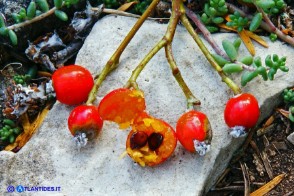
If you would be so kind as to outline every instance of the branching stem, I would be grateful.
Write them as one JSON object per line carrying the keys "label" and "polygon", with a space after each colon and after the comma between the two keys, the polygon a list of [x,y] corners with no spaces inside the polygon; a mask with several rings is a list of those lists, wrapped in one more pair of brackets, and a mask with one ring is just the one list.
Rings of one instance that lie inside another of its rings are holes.
{"label": "branching stem", "polygon": [[[134,14],[127,12],[119,10],[114,9],[104,8],[103,9],[94,7],[90,9],[93,11],[100,11],[100,9],[103,13],[107,14],[111,14],[124,16],[128,17],[139,18],[142,16],[140,15]],[[146,19],[153,20],[169,20],[169,18],[157,18],[149,17]]]}
{"label": "branching stem", "polygon": [[96,95],[100,86],[105,79],[108,74],[117,67],[121,55],[131,40],[142,25],[146,19],[150,14],[152,11],[156,6],[160,0],[153,0],[152,2],[143,14],[138,20],[121,43],[114,53],[108,61],[101,72],[96,80],[87,100],[86,104],[90,105],[91,104],[95,101],[96,97]]}
{"label": "branching stem", "polygon": [[202,33],[204,37],[212,47],[218,55],[219,55],[227,59],[229,59],[229,57],[223,51],[215,41],[211,35],[211,34],[195,13],[186,7],[185,6],[186,13],[187,15],[194,23]]}
{"label": "branching stem", "polygon": [[229,88],[231,88],[234,93],[235,94],[239,94],[241,93],[241,89],[228,77],[226,75],[222,70],[222,69],[217,63],[212,56],[202,41],[198,35],[194,30],[192,26],[189,22],[186,16],[187,15],[181,15],[180,19],[183,24],[199,47],[209,62],[212,66],[218,73],[222,79],[222,81],[226,83]]}
{"label": "branching stem", "polygon": [[[208,42],[217,54],[230,61],[230,59],[226,53],[224,52],[223,51],[215,41],[210,33],[205,26],[201,21],[196,14],[189,9],[185,7],[185,8],[187,15],[195,24],[202,33],[204,37]],[[236,60],[232,62],[241,65],[243,69],[250,71],[256,71],[256,68],[248,66],[243,63]],[[269,70],[268,66],[266,69]]]}
{"label": "branching stem", "polygon": [[167,44],[165,48],[165,50],[166,56],[172,70],[173,75],[177,81],[178,83],[185,95],[187,100],[187,108],[192,110],[193,106],[200,105],[201,103],[193,94],[185,82],[179,70],[173,57],[171,44]]}
{"label": "branching stem", "polygon": [[8,27],[6,27],[10,30],[18,29],[19,28],[24,27],[33,23],[41,20],[49,16],[54,13],[57,8],[55,7],[52,8],[46,12],[41,14],[40,15],[35,17],[30,20],[26,20],[23,22],[16,24],[12,25]]}
{"label": "branching stem", "polygon": [[144,58],[135,69],[132,73],[132,74],[125,87],[130,88],[130,87],[137,88],[138,88],[136,81],[136,80],[141,72],[145,67],[147,64],[157,52],[164,47],[165,47],[165,49],[166,57],[170,65],[173,75],[181,88],[186,97],[187,101],[187,108],[191,108],[195,105],[200,105],[200,101],[195,97],[185,82],[179,70],[173,57],[171,45],[175,32],[177,26],[181,15],[185,13],[185,12],[182,5],[182,1],[180,0],[176,0],[173,2],[172,13],[165,35],[163,37]]}
{"label": "branching stem", "polygon": [[[291,36],[286,35],[277,28],[275,26],[271,21],[265,12],[255,4],[259,12],[263,14],[263,16],[264,22],[263,20],[260,26],[262,27],[262,28],[270,33],[275,33],[280,39],[293,46],[294,46],[294,38],[290,37]],[[247,18],[252,19],[253,17],[253,16],[246,13],[235,6],[229,3],[226,3],[227,6],[230,12],[238,11],[242,17],[246,16]]]}
{"label": "branching stem", "polygon": [[127,88],[133,87],[134,88],[138,88],[137,85],[136,81],[138,77],[141,72],[145,67],[147,64],[153,57],[158,51],[166,45],[167,41],[166,39],[163,39],[159,41],[149,52],[142,60],[139,64],[133,71],[131,76],[124,87]]}

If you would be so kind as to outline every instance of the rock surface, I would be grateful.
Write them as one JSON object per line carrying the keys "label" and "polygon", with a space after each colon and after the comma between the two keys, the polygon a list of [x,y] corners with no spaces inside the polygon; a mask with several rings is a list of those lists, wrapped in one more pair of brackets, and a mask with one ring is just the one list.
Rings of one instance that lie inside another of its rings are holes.
{"label": "rock surface", "polygon": [[[79,152],[75,148],[72,137],[67,129],[67,117],[73,108],[58,103],[52,108],[40,129],[20,152],[16,154],[9,152],[0,152],[0,160],[1,170],[0,174],[1,192],[5,193],[8,185],[39,186],[61,186],[61,191],[54,194],[62,195],[126,195],[202,195],[210,189],[227,165],[234,152],[245,138],[233,139],[227,134],[228,129],[223,121],[223,111],[226,101],[232,96],[232,92],[221,81],[219,76],[211,67],[195,43],[184,28],[179,25],[174,39],[173,48],[174,56],[185,80],[192,91],[202,102],[200,110],[206,113],[210,120],[213,131],[212,150],[204,157],[184,151],[179,143],[174,155],[162,165],[152,168],[142,168],[134,163],[129,157],[119,158],[125,150],[125,142],[128,131],[119,131],[116,125],[106,122],[102,131],[98,138]],[[148,111],[154,116],[165,120],[175,127],[176,121],[186,108],[186,102],[183,94],[172,75],[163,50],[161,50],[149,63],[138,79],[139,86],[145,93]],[[99,73],[116,48],[133,25],[137,19],[123,17],[107,16],[97,22],[78,55],[75,63],[86,66],[93,74]],[[165,33],[167,25],[154,22],[147,20],[121,56],[119,67],[107,77],[98,94],[98,101],[108,92],[116,88],[122,87],[130,76],[132,71],[144,56]],[[293,48],[278,41],[273,43],[266,38],[271,48],[266,49],[256,45],[257,54],[264,59],[266,55],[274,53],[288,57],[289,74],[278,73],[274,82],[265,82],[260,79],[256,79],[243,88],[243,92],[250,92],[256,95],[261,107],[261,116],[260,121],[267,116],[280,101],[279,96],[283,89],[294,84]],[[224,39],[234,39],[237,35],[223,33],[213,35],[219,44]],[[240,54],[249,54],[242,44]],[[25,192],[29,194],[38,194],[38,192]]]}
{"label": "rock surface", "polygon": [[294,133],[290,133],[292,134],[288,135],[287,140],[290,142],[294,145]]}

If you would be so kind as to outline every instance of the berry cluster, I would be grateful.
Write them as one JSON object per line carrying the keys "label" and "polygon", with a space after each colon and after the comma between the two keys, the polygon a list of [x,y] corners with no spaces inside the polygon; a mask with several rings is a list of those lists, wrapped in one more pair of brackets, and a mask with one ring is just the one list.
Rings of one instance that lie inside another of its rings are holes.
{"label": "berry cluster", "polygon": [[[199,111],[193,109],[186,112],[177,120],[176,131],[168,123],[149,114],[146,110],[146,106],[144,94],[141,90],[130,88],[122,88],[116,89],[107,94],[100,102],[98,107],[87,102],[91,89],[95,88],[91,74],[87,69],[77,65],[70,65],[59,69],[53,74],[52,78],[53,86],[55,90],[57,99],[62,103],[70,105],[80,104],[87,101],[86,104],[75,107],[70,114],[68,120],[68,127],[76,143],[79,148],[85,146],[88,140],[94,139],[102,129],[104,119],[105,120],[117,123],[120,129],[124,129],[131,128],[126,140],[126,152],[131,158],[141,166],[154,166],[164,162],[172,155],[176,147],[178,140],[187,151],[196,152],[202,156],[210,149],[210,144],[212,137],[212,132],[209,120],[205,114]],[[256,99],[250,94],[242,94],[229,100],[224,113],[225,121],[236,133],[236,128],[243,127],[242,132],[238,132],[237,136],[245,133],[247,129],[253,127],[257,121],[259,116],[259,107]]]}

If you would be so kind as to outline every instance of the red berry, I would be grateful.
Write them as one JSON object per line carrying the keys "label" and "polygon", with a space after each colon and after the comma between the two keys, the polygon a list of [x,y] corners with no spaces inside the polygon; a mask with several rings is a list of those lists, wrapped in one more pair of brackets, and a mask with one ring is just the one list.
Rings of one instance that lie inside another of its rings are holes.
{"label": "red berry", "polygon": [[83,67],[76,65],[68,65],[70,66],[65,66],[61,68],[60,68],[53,73],[52,79],[53,87],[56,93],[57,100],[61,102],[62,103],[69,105],[74,105],[82,103],[86,101],[88,97],[88,95],[92,88],[94,84],[94,82],[93,78],[91,74],[88,70]]}
{"label": "red berry", "polygon": [[[68,121],[68,127],[72,135],[76,137],[77,140],[79,140],[84,139],[80,137],[85,136],[86,136],[87,139],[92,139],[96,137],[102,128],[103,124],[103,121],[98,112],[98,110],[96,106],[88,105],[80,105],[73,109],[69,116]],[[83,141],[76,141],[81,143],[85,142]],[[82,146],[86,144],[81,144]],[[85,143],[87,142],[86,140]]]}
{"label": "red berry", "polygon": [[145,102],[144,96],[143,92],[139,90],[120,88],[112,91],[105,96],[101,101],[98,108],[99,112],[99,113],[103,119],[103,120],[107,120],[115,122],[119,124],[122,129],[129,127],[129,126],[133,121],[136,117],[138,115],[144,111],[146,107]]}
{"label": "red berry", "polygon": [[194,148],[200,143],[201,143],[202,147],[204,147],[204,152],[198,152],[202,155],[204,155],[206,150],[204,145],[205,145],[206,142],[207,148],[209,148],[208,143],[211,143],[210,142],[212,135],[210,123],[207,117],[204,113],[198,111],[192,110],[183,114],[179,119],[176,126],[176,134],[178,139],[185,149],[191,152],[194,152],[199,150]]}
{"label": "red berry", "polygon": [[254,127],[258,120],[260,112],[258,102],[254,96],[248,93],[243,93],[245,94],[240,94],[233,97],[233,98],[229,99],[226,105],[224,113],[224,118],[227,125],[231,128],[238,126],[241,126],[248,129]]}

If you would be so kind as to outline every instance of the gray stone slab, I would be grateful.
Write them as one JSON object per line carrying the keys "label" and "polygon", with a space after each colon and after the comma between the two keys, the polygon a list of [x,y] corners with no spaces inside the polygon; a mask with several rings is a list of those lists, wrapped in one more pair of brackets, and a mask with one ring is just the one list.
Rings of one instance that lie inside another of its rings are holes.
{"label": "gray stone slab", "polygon": [[294,145],[294,133],[290,133],[292,134],[288,135],[287,140],[290,142]]}
{"label": "gray stone slab", "polygon": [[[177,30],[173,44],[173,52],[179,68],[189,87],[202,102],[200,110],[206,113],[210,120],[213,131],[212,150],[204,157],[186,152],[179,143],[173,156],[163,164],[153,168],[143,168],[137,165],[128,157],[120,159],[120,155],[125,151],[125,142],[128,132],[119,130],[115,124],[106,122],[97,140],[90,142],[88,146],[79,152],[75,148],[72,137],[67,129],[67,118],[73,107],[66,106],[58,103],[52,108],[40,129],[20,152],[16,154],[9,152],[0,152],[0,159],[1,171],[0,175],[1,187],[0,191],[4,194],[8,185],[39,186],[61,186],[61,192],[55,192],[56,195],[186,195],[201,195],[209,190],[226,167],[235,150],[240,146],[244,139],[233,139],[227,134],[228,129],[223,121],[223,110],[226,102],[233,94],[220,79],[217,73],[213,70],[192,39],[183,27],[179,26]],[[186,108],[186,102],[183,94],[172,75],[163,50],[161,50],[149,63],[138,79],[139,86],[145,93],[148,111],[154,116],[165,120],[174,126],[177,120]],[[97,22],[76,59],[76,63],[87,67],[94,74],[99,72],[137,19],[114,16],[107,16]],[[126,49],[121,58],[119,67],[107,77],[100,90],[97,97],[98,102],[108,92],[125,84],[132,71],[144,56],[165,33],[167,25],[147,20]],[[256,44],[256,51],[263,59],[267,54],[274,53],[288,57],[287,63],[290,68],[289,74],[278,73],[274,82],[264,82],[260,79],[256,79],[243,89],[244,92],[250,92],[256,95],[261,107],[261,116],[260,121],[267,116],[280,101],[279,96],[281,90],[294,84],[293,48],[278,41],[273,43],[266,38],[271,48],[265,49]],[[219,44],[224,39],[236,39],[236,34],[223,33],[213,35]],[[249,54],[242,44],[241,49],[241,54]],[[41,194],[37,192],[28,194]]]}

